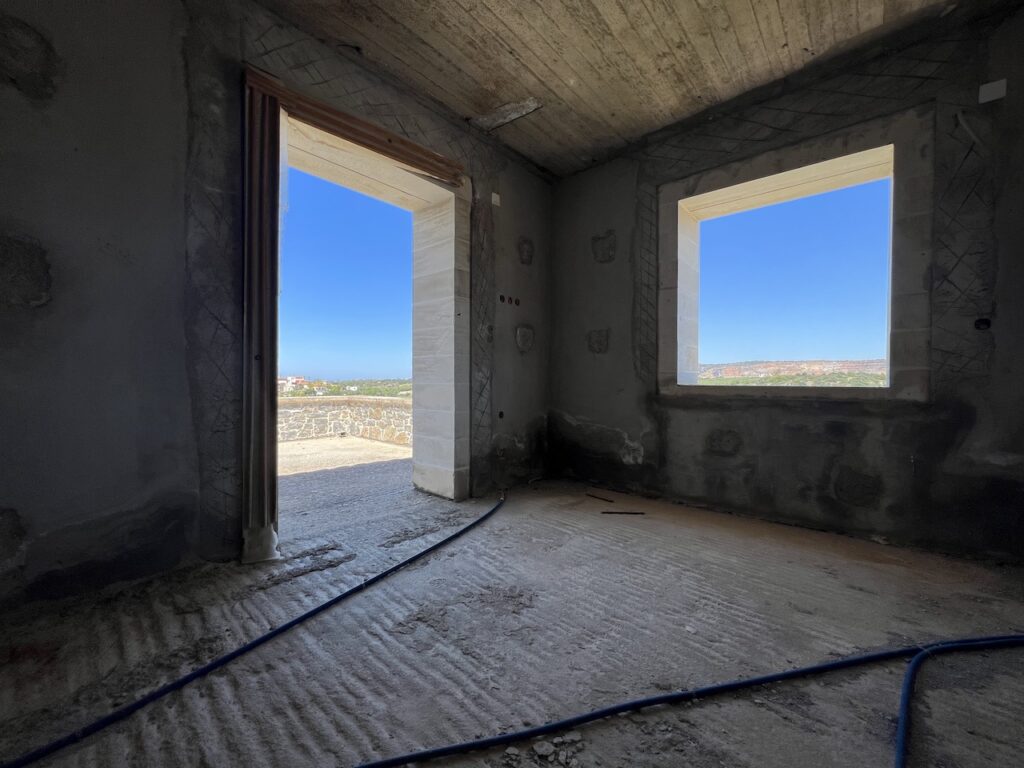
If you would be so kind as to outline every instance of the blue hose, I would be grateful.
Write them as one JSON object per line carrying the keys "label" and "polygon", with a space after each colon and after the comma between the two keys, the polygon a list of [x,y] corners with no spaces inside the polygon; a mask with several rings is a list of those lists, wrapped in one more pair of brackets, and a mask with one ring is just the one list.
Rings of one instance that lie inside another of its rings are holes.
{"label": "blue hose", "polygon": [[924,662],[934,656],[947,653],[977,650],[988,650],[1015,647],[1024,645],[1024,634],[982,638],[971,638],[937,643],[926,646],[913,656],[906,670],[902,684],[898,724],[896,738],[894,768],[906,768],[909,750],[909,731],[911,715],[911,701],[916,677]]}
{"label": "blue hose", "polygon": [[443,547],[479,525],[496,513],[504,503],[504,494],[501,499],[488,511],[447,537],[382,572],[343,592],[247,643],[189,672],[183,676],[123,706],[87,725],[5,763],[0,764],[0,768],[23,768],[97,733],[125,719],[144,707],[174,692],[222,667],[315,616],[342,602],[411,564]]}
{"label": "blue hose", "polygon": [[763,685],[826,673],[863,665],[911,657],[904,679],[899,713],[894,768],[905,768],[907,759],[910,705],[915,675],[924,661],[934,655],[959,651],[1005,648],[1024,645],[1024,635],[1005,635],[940,642],[922,646],[912,646],[849,657],[806,667],[694,689],[673,692],[620,703],[527,729],[476,740],[453,744],[362,764],[356,768],[392,768],[504,745],[571,729],[590,722],[655,706],[679,704]]}

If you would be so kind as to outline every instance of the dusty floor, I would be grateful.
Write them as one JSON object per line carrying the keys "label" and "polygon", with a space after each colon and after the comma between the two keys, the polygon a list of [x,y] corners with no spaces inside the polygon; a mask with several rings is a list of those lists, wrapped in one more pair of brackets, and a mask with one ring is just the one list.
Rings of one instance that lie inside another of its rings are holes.
{"label": "dusty floor", "polygon": [[278,447],[278,474],[282,476],[320,470],[352,466],[376,462],[404,459],[412,459],[412,446],[403,446],[346,435],[340,436],[279,442]]}
{"label": "dusty floor", "polygon": [[[961,561],[603,492],[613,503],[589,497],[580,485],[550,484],[518,489],[495,518],[435,555],[54,759],[53,765],[343,765],[519,727],[632,697],[771,671],[871,649],[954,636],[1024,631],[1024,571]],[[490,500],[457,506],[407,490],[355,489],[340,511],[325,499],[327,476],[310,473],[282,479],[282,496],[321,498],[305,505],[337,518],[337,535],[295,531],[282,562],[250,567],[204,565],[85,599],[30,605],[7,617],[0,635],[0,756],[7,759],[72,728],[273,626],[430,543],[490,506]],[[594,724],[561,739],[474,755],[446,764],[463,766],[883,766],[889,764],[902,662]],[[1017,765],[1024,745],[1024,651],[1004,651],[934,660],[920,679],[912,766]],[[368,465],[395,479],[403,461]],[[641,515],[603,515],[609,510],[645,512]],[[408,509],[398,502],[424,499]]]}

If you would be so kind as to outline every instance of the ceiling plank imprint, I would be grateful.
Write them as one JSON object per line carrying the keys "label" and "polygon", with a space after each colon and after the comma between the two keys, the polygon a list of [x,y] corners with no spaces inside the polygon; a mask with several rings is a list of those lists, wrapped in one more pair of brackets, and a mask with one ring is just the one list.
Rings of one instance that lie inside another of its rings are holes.
{"label": "ceiling plank imprint", "polygon": [[791,71],[792,63],[792,54],[789,49],[788,39],[783,20],[777,0],[749,0],[759,29],[765,41],[766,52],[772,64],[776,77],[781,77]]}
{"label": "ceiling plank imprint", "polygon": [[[422,34],[429,45],[441,47],[458,54],[457,63],[493,94],[485,113],[506,103],[536,96],[542,103],[542,108],[528,118],[526,124],[537,127],[547,135],[542,164],[557,170],[558,164],[587,162],[583,147],[596,136],[603,138],[600,119],[589,119],[553,89],[548,81],[534,72],[534,68],[544,71],[543,62],[533,55],[525,63],[514,48],[506,44],[499,35],[458,3],[444,2],[434,6],[435,12],[423,26]],[[475,36],[466,35],[461,24],[467,17],[473,21],[479,34]],[[573,94],[568,94],[570,101],[577,101]]]}
{"label": "ceiling plank imprint", "polygon": [[860,8],[859,3],[848,0],[830,0],[834,41],[841,43],[858,37],[860,33]]}
{"label": "ceiling plank imprint", "polygon": [[[541,107],[490,131],[500,141],[560,177],[587,167],[648,134],[763,85],[788,77],[813,63],[952,9],[953,0],[434,0],[428,3],[409,0],[258,0],[293,23],[329,42],[358,47],[366,61],[428,96],[467,121],[485,118],[504,106],[537,99]],[[971,12],[980,13],[1010,0],[971,0]]]}
{"label": "ceiling plank imprint", "polygon": [[[688,66],[680,61],[664,27],[659,25],[657,19],[643,2],[618,2],[617,11],[621,11],[623,19],[629,30],[630,44],[643,53],[646,59],[664,78],[663,96],[666,100],[669,115],[675,115],[681,107],[695,99],[703,103],[714,103],[712,94],[707,84],[702,82],[703,67]],[[622,87],[629,87],[627,81]]]}
{"label": "ceiling plank imprint", "polygon": [[[526,49],[528,39],[535,41],[529,47],[541,57],[557,81],[556,92],[578,94],[576,99],[582,101],[585,110],[589,105],[600,105],[601,115],[608,115],[614,111],[614,102],[609,99],[606,90],[594,86],[602,81],[599,72],[585,55],[577,51],[572,56],[564,53],[571,50],[576,36],[564,34],[557,25],[545,18],[543,7],[535,5],[532,9],[520,3],[492,3],[489,10],[507,28],[516,34],[518,44]],[[631,133],[615,120],[609,119],[605,123],[615,138],[621,141],[626,140]]]}
{"label": "ceiling plank imprint", "polygon": [[716,58],[717,49],[708,43],[710,34],[703,22],[703,18],[691,8],[688,13],[680,10],[681,3],[671,0],[644,0],[648,13],[659,23],[661,34],[682,69],[691,72],[698,85],[698,96],[702,104],[710,106],[717,102],[719,94],[727,88],[722,62]]}
{"label": "ceiling plank imprint", "polygon": [[[481,3],[444,2],[438,3],[444,11],[433,16],[431,25],[446,45],[463,51],[467,58],[469,70],[485,81],[494,83],[493,91],[497,95],[492,105],[492,109],[511,101],[518,101],[533,95],[552,108],[547,111],[560,110],[563,129],[578,143],[600,128],[580,118],[577,111],[566,107],[557,100],[557,95],[545,75],[547,66],[539,56],[522,57],[516,50],[516,42],[503,38],[501,31],[488,24],[486,8]],[[464,35],[460,24],[454,20],[467,17],[473,20],[479,35],[471,36]],[[546,119],[547,115],[537,114],[540,120]]]}
{"label": "ceiling plank imprint", "polygon": [[[350,37],[361,41],[368,41],[383,63],[400,78],[411,82],[422,81],[430,83],[424,90],[462,115],[473,116],[485,114],[500,105],[497,90],[505,86],[491,78],[482,77],[472,68],[472,63],[459,48],[446,47],[444,59],[437,67],[436,48],[418,31],[411,30],[380,4],[355,1],[350,6],[362,13],[345,14],[345,21],[354,22],[350,28]],[[570,156],[575,152],[558,133],[551,134],[550,121],[540,120],[519,127],[529,145],[545,147],[548,152]]]}
{"label": "ceiling plank imprint", "polygon": [[814,58],[810,31],[809,18],[804,8],[804,0],[776,0],[780,15],[784,20],[784,26],[788,48],[792,58],[790,64],[790,71],[797,71]]}
{"label": "ceiling plank imprint", "polygon": [[778,58],[770,55],[768,51],[769,46],[774,49],[775,41],[767,41],[754,13],[753,7],[749,1],[730,3],[728,11],[732,29],[744,57],[744,61],[752,64],[751,72],[747,74],[747,82],[756,84],[762,78],[752,73],[766,74],[770,81],[785,75],[785,70],[777,67]]}
{"label": "ceiling plank imprint", "polygon": [[532,26],[538,35],[551,38],[557,42],[561,57],[575,64],[574,69],[589,80],[592,89],[601,90],[603,97],[591,103],[590,111],[597,109],[608,115],[614,114],[616,123],[623,127],[624,137],[635,136],[645,123],[643,117],[644,106],[650,97],[646,98],[642,86],[625,93],[608,86],[619,81],[615,63],[610,59],[605,46],[592,36],[581,34],[576,20],[563,3],[548,3],[541,0],[533,0],[533,8],[538,14],[538,22]]}
{"label": "ceiling plank imprint", "polygon": [[[603,145],[622,140],[614,122],[603,112],[596,113],[590,121],[583,117],[591,112],[590,101],[577,89],[569,84],[559,74],[552,62],[561,58],[555,50],[545,55],[543,42],[534,38],[527,41],[517,37],[512,29],[484,3],[477,0],[457,0],[475,18],[497,29],[490,43],[502,51],[502,57],[507,59],[512,70],[529,70],[527,81],[530,93],[523,96],[534,96],[541,101],[543,109],[559,113],[558,120],[563,122],[568,114],[582,116],[578,121],[584,141],[576,142],[584,147],[589,139]],[[514,39],[506,41],[501,36],[502,31],[507,33]]]}
{"label": "ceiling plank imprint", "polygon": [[884,22],[884,17],[885,5],[884,0],[857,0],[858,22],[858,32],[862,34],[870,32],[872,29],[880,27]]}

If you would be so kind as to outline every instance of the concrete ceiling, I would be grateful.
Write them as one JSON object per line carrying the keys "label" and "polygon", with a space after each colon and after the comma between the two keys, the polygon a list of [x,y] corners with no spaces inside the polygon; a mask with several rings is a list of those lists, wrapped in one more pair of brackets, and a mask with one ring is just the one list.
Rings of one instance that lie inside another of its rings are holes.
{"label": "concrete ceiling", "polygon": [[[872,40],[952,7],[950,0],[431,0],[263,0],[265,4],[320,38],[357,47],[369,61],[424,92],[467,119],[485,118],[506,105],[537,100],[541,107],[493,131],[500,140],[556,175],[571,174],[646,134],[797,71],[809,63]],[[969,5],[988,5],[991,0],[970,0]]]}

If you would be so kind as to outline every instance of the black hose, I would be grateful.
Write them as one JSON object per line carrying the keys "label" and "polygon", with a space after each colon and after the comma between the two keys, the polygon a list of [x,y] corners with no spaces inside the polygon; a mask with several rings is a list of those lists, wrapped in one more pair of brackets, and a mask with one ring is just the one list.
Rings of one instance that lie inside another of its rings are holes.
{"label": "black hose", "polygon": [[862,665],[912,657],[905,676],[900,706],[894,768],[906,768],[911,696],[914,678],[923,661],[936,654],[960,651],[1004,648],[1024,645],[1024,635],[1006,635],[939,642],[922,646],[913,646],[850,657],[801,668],[694,689],[673,692],[616,704],[531,728],[485,738],[420,751],[382,760],[362,764],[356,768],[392,768],[510,744],[571,729],[590,722],[655,706],[678,704],[763,685],[816,675]]}
{"label": "black hose", "polygon": [[315,616],[340,603],[448,544],[482,523],[499,510],[504,502],[504,496],[488,511],[447,537],[382,572],[343,592],[247,643],[189,672],[183,676],[102,717],[47,744],[32,750],[8,762],[0,764],[0,768],[21,768],[83,740],[123,720],[144,707],[174,692],[222,667]]}

